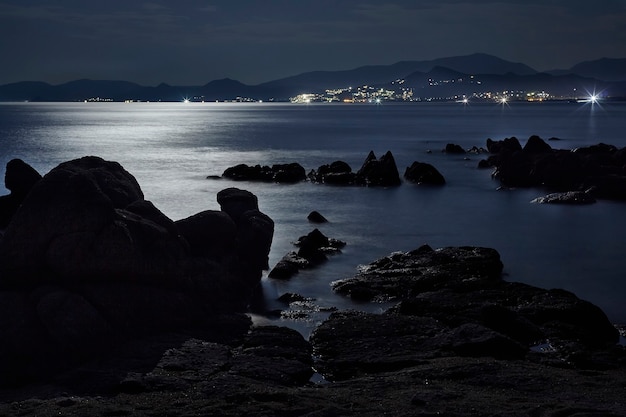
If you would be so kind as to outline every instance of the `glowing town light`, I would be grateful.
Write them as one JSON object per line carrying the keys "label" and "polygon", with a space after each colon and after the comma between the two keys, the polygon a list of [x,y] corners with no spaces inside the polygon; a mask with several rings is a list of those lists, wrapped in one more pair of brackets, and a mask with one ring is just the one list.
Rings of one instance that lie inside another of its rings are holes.
{"label": "glowing town light", "polygon": [[589,100],[592,104],[597,103],[599,98],[596,94],[592,94],[591,96],[590,94]]}
{"label": "glowing town light", "polygon": [[191,101],[187,98],[186,97],[183,101],[183,103],[188,103]]}
{"label": "glowing town light", "polygon": [[462,102],[465,104],[469,103],[468,102],[468,98],[463,98]]}
{"label": "glowing town light", "polygon": [[507,103],[507,99],[506,97],[502,97],[500,100],[500,103],[505,104]]}

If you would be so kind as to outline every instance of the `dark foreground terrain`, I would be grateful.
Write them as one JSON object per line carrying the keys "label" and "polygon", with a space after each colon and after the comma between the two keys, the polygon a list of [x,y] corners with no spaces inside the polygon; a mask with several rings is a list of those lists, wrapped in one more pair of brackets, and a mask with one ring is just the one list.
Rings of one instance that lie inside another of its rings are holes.
{"label": "dark foreground terrain", "polygon": [[[49,416],[65,415],[234,416],[469,416],[626,416],[626,355],[618,340],[618,332],[598,308],[563,290],[545,290],[499,279],[502,267],[496,250],[470,247],[436,249],[422,247],[410,253],[395,253],[376,261],[354,277],[335,283],[335,290],[363,300],[397,300],[397,304],[381,315],[350,311],[335,312],[315,330],[309,343],[293,330],[275,326],[251,328],[245,315],[231,314],[216,318],[215,326],[202,332],[161,334],[128,343],[107,355],[42,382],[3,391],[0,415]],[[318,373],[310,382],[314,368],[327,378],[321,382]]]}
{"label": "dark foreground terrain", "polygon": [[[458,416],[613,417],[626,415],[626,353],[618,329],[598,307],[562,289],[542,289],[501,279],[503,266],[497,250],[478,247],[418,248],[408,253],[392,253],[360,269],[354,276],[333,283],[333,290],[362,303],[393,305],[382,314],[338,310],[316,327],[308,341],[297,331],[277,326],[254,327],[245,313],[267,263],[274,222],[259,211],[255,195],[232,187],[217,194],[221,211],[205,211],[174,223],[145,199],[134,178],[117,164],[90,157],[64,163],[42,177],[20,160],[7,165],[6,183],[11,195],[0,198],[0,213],[4,224],[0,242],[0,416]],[[285,299],[298,300],[297,293]]]}

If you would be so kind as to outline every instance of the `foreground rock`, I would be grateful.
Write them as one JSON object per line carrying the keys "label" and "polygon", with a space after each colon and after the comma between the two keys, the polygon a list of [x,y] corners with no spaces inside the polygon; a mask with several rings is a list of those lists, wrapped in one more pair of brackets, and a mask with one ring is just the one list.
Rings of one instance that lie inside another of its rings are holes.
{"label": "foreground rock", "polygon": [[218,313],[244,311],[267,263],[273,232],[273,221],[258,211],[255,196],[242,190],[226,189],[220,197],[224,212],[204,212],[175,223],[146,200],[135,178],[118,164],[95,157],[86,157],[61,164],[36,182],[11,220],[0,243],[0,385],[12,385],[51,374],[92,357],[105,354],[114,347],[132,338],[171,330],[205,328]]}
{"label": "foreground rock", "polygon": [[611,145],[601,144],[569,150],[554,149],[547,143],[537,136],[531,136],[523,147],[516,138],[510,138],[500,141],[487,140],[487,147],[492,154],[486,161],[482,161],[480,166],[490,166],[494,168],[493,177],[499,180],[505,187],[520,187],[543,186],[556,191],[583,191],[591,189],[594,197],[603,199],[626,200],[626,148],[619,149]]}

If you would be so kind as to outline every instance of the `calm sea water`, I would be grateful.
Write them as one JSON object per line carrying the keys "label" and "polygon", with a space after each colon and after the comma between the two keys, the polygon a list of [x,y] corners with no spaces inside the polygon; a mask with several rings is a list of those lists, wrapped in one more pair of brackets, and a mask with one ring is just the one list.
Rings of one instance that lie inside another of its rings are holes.
{"label": "calm sea water", "polygon": [[[407,251],[426,243],[434,247],[470,245],[491,246],[500,252],[508,280],[523,282],[545,288],[564,288],[600,306],[614,322],[626,323],[626,258],[625,254],[626,204],[603,201],[591,206],[569,207],[530,204],[529,200],[546,193],[540,189],[497,190],[499,184],[490,178],[490,172],[476,168],[481,155],[455,156],[440,153],[447,143],[456,143],[466,148],[485,145],[486,138],[499,139],[516,135],[523,143],[531,134],[562,139],[550,144],[563,150],[602,142],[626,147],[626,104],[525,103],[465,105],[457,103],[436,104],[326,105],[190,103],[4,103],[0,105],[0,167],[13,158],[21,158],[44,174],[61,162],[91,154],[119,162],[138,179],[147,198],[174,220],[208,209],[217,209],[216,192],[231,186],[247,189],[258,195],[260,208],[276,222],[270,267],[293,248],[291,242],[315,228],[305,220],[309,212],[316,209],[331,221],[318,227],[325,235],[347,241],[344,251],[315,270],[304,271],[286,283],[263,278],[264,297],[269,308],[282,307],[274,300],[284,292],[296,292],[315,299],[318,306],[378,310],[384,306],[356,306],[329,290],[332,281],[354,275],[359,264],[365,264],[394,251]],[[341,159],[357,170],[371,149],[379,156],[390,149],[401,172],[414,161],[431,163],[441,171],[449,184],[436,189],[404,184],[396,188],[347,188],[315,185],[306,182],[292,185],[262,184],[206,179],[237,163],[264,164],[299,162],[308,170]],[[314,320],[294,325],[312,328],[323,313],[312,315]]]}

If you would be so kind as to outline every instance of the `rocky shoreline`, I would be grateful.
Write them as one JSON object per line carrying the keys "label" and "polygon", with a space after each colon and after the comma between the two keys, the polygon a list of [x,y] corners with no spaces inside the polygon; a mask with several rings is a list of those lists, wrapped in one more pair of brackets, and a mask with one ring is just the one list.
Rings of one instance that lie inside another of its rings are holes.
{"label": "rocky shoreline", "polygon": [[[496,249],[476,247],[417,248],[410,252],[394,252],[361,268],[352,276],[333,283],[333,290],[362,303],[385,303],[393,306],[381,314],[337,310],[315,329],[308,341],[297,331],[278,326],[254,326],[245,312],[267,264],[274,222],[258,210],[256,195],[233,187],[217,194],[221,211],[208,211],[174,222],[145,200],[136,180],[117,163],[89,157],[61,164],[40,179],[27,169],[23,181],[15,181],[14,167],[25,168],[16,161],[7,174],[12,195],[0,200],[0,214],[9,219],[0,244],[0,416],[107,415],[191,416],[384,416],[596,416],[613,417],[626,415],[626,348],[619,343],[620,331],[598,307],[565,290],[540,288],[502,280],[502,263]],[[324,259],[324,249],[342,245],[314,231],[300,240],[301,258],[314,264]],[[368,157],[369,165],[380,168],[380,160]],[[368,185],[375,185],[379,173],[370,177]]]}

